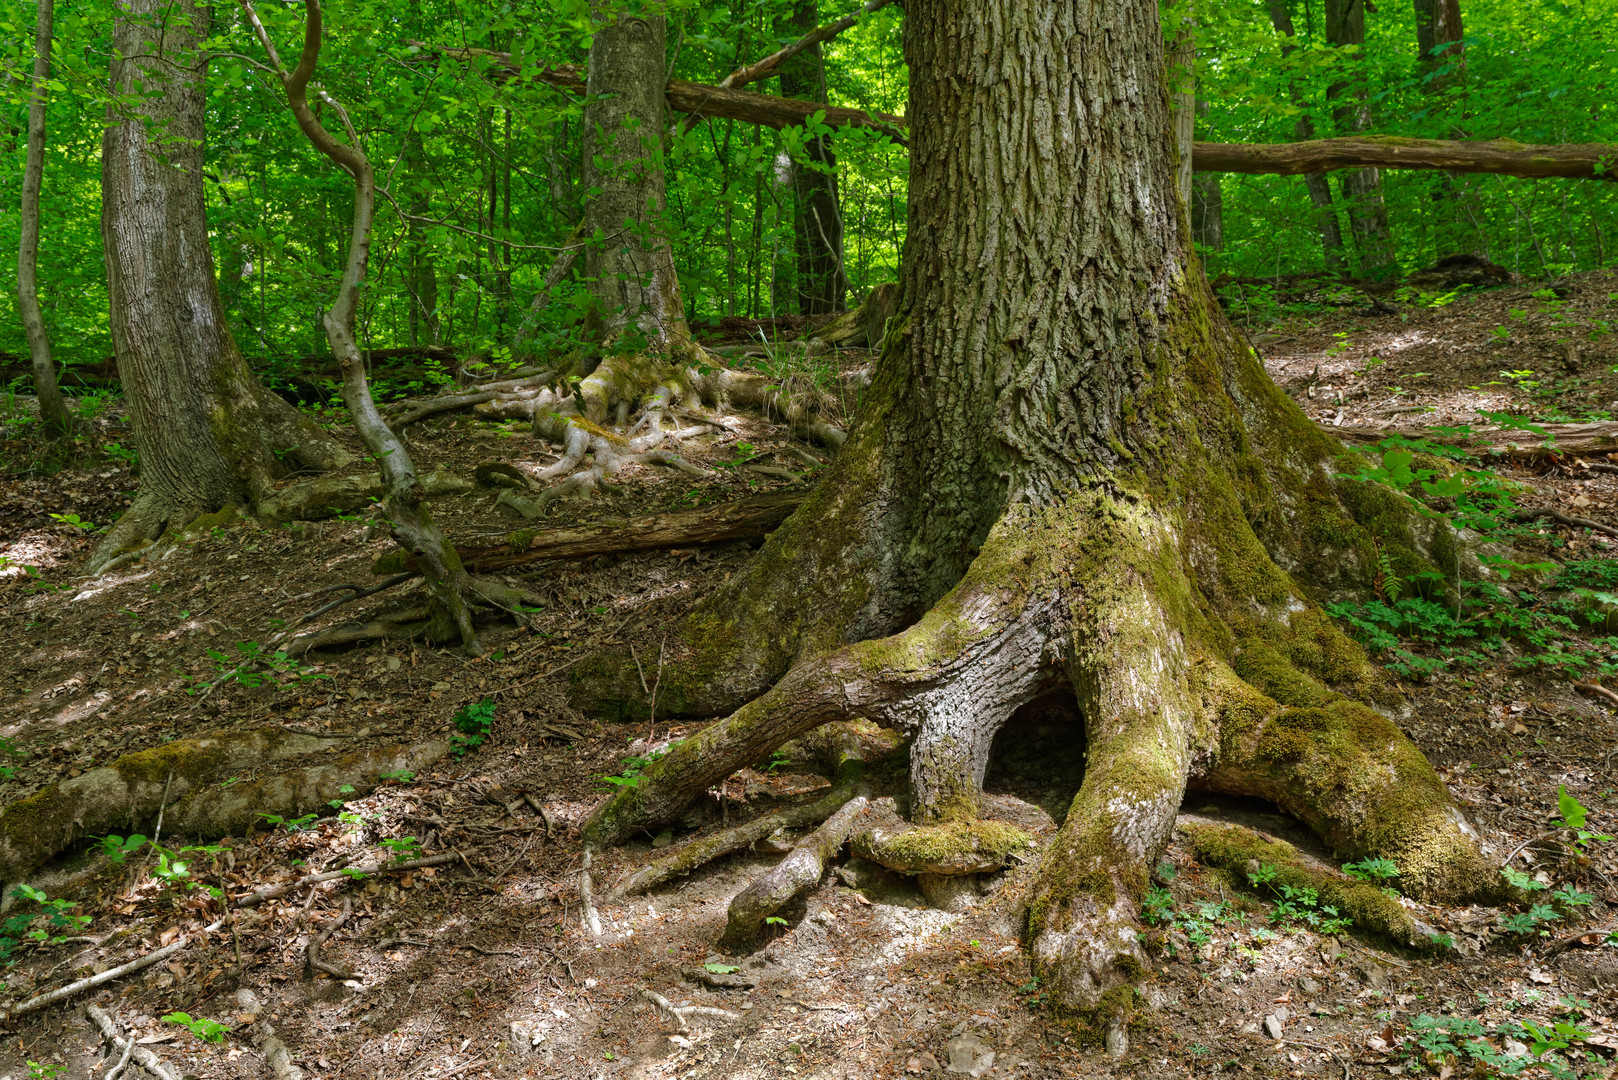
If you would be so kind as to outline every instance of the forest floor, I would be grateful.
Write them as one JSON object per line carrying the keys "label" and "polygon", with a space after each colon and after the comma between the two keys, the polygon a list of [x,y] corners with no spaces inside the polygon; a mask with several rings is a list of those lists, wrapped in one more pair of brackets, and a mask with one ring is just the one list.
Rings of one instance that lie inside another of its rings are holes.
{"label": "forest floor", "polygon": [[[745,851],[644,896],[602,905],[599,938],[580,923],[580,825],[617,775],[697,725],[618,725],[579,715],[565,703],[566,666],[598,648],[633,645],[652,683],[671,622],[748,558],[746,543],[533,566],[523,581],[548,599],[524,624],[490,628],[485,659],[395,641],[277,660],[275,637],[332,585],[369,582],[371,562],[393,545],[363,514],[266,529],[244,520],[208,530],[164,560],[85,579],[76,567],[134,486],[115,400],[94,417],[95,464],[30,470],[25,405],[0,425],[0,747],[10,752],[0,803],[175,739],[268,726],[348,736],[345,748],[447,738],[456,712],[492,700],[493,728],[485,744],[410,775],[359,778],[346,806],[302,806],[250,834],[201,845],[176,836],[115,862],[94,839],[30,880],[91,923],[55,926],[7,885],[5,998],[12,1003],[194,934],[167,962],[0,1027],[0,1076],[104,1077],[114,1064],[82,1008],[96,1001],[179,1077],[259,1077],[277,1038],[306,1078],[896,1077],[962,1069],[996,1077],[1495,1075],[1610,1075],[1618,1035],[1618,950],[1602,946],[1618,915],[1618,852],[1603,838],[1578,851],[1555,826],[1560,789],[1589,809],[1589,831],[1618,830],[1614,706],[1589,686],[1618,670],[1618,641],[1558,615],[1576,580],[1544,573],[1472,599],[1475,618],[1444,627],[1423,608],[1396,626],[1363,607],[1345,614],[1398,640],[1378,655],[1395,665],[1412,707],[1402,726],[1436,765],[1494,857],[1573,896],[1535,913],[1411,906],[1450,943],[1435,958],[1357,933],[1322,934],[1319,914],[1203,866],[1176,839],[1157,872],[1153,968],[1127,1056],[1110,1060],[1087,1030],[1050,1011],[1016,940],[1024,867],[966,915],[931,910],[908,882],[856,861],[837,867],[759,953],[733,958],[715,952],[729,899],[773,858]],[[1566,281],[1562,297],[1512,285],[1475,295],[1407,297],[1394,314],[1366,315],[1364,297],[1300,299],[1247,328],[1273,376],[1319,421],[1343,427],[1477,424],[1480,411],[1510,411],[1542,421],[1618,415],[1618,276]],[[780,428],[741,416],[733,430],[686,441],[684,454],[719,469],[711,481],[634,466],[620,495],[553,507],[549,524],[618,519],[792,485],[740,467],[786,445]],[[1025,716],[999,745],[987,787],[1059,814],[1082,776],[1082,744],[1071,716]],[[1618,468],[1540,455],[1497,461],[1524,508],[1550,507],[1618,526]],[[538,448],[514,426],[461,417],[426,426],[413,438],[419,466],[470,474],[481,461],[529,462]],[[676,838],[804,796],[827,782],[790,759],[740,773],[674,830]],[[1600,592],[1618,591],[1618,556],[1603,533],[1535,524],[1512,540]],[[208,935],[222,900],[348,864],[443,853],[454,862],[288,891]],[[1276,808],[1189,794],[1184,819],[1235,820],[1326,855]],[[454,537],[505,533],[512,523],[481,488],[436,507]],[[664,835],[595,856],[597,894],[647,860]],[[644,990],[734,1014],[696,1017],[682,1034],[641,996]],[[349,905],[353,914],[320,947],[320,957],[353,977],[307,976],[307,945]],[[681,974],[705,964],[736,968],[751,989],[714,989]],[[1571,1045],[1532,1065],[1534,1034],[1562,1022]],[[165,1018],[182,1012],[213,1042]]]}

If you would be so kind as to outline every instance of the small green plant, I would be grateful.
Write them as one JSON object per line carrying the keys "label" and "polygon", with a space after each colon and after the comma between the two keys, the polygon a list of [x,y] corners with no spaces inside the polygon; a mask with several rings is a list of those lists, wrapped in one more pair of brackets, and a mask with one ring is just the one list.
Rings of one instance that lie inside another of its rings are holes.
{"label": "small green plant", "polygon": [[789,925],[787,919],[774,915],[766,917],[765,922],[770,925],[775,925],[784,927]]}
{"label": "small green plant", "polygon": [[26,884],[20,884],[12,891],[15,898],[35,902],[40,908],[39,913],[13,915],[0,924],[0,957],[8,956],[23,937],[46,945],[60,944],[66,937],[58,931],[80,931],[90,924],[92,917],[70,913],[77,906],[74,902],[59,898],[53,899],[41,890]]}
{"label": "small green plant", "polygon": [[739,970],[737,966],[717,963],[705,963],[703,966],[708,972],[722,975],[727,974],[731,974]]}
{"label": "small green plant", "polygon": [[139,834],[133,834],[127,837],[109,835],[102,838],[101,842],[103,853],[108,860],[114,863],[123,864],[129,856],[146,844],[147,838]]}
{"label": "small green plant", "polygon": [[203,1017],[193,1017],[184,1012],[175,1012],[162,1016],[162,1021],[177,1024],[184,1027],[200,1040],[209,1043],[223,1043],[229,1030],[228,1025]]}
{"label": "small green plant", "polygon": [[772,774],[790,764],[790,757],[784,750],[778,749],[772,753],[767,772]]}
{"label": "small green plant", "polygon": [[1248,872],[1248,879],[1255,888],[1263,886],[1272,894],[1274,905],[1271,915],[1271,922],[1280,926],[1302,925],[1327,935],[1344,935],[1352,924],[1352,919],[1340,915],[1334,906],[1319,903],[1318,890],[1307,886],[1292,886],[1279,879],[1279,872],[1273,864],[1262,864],[1257,870]]}
{"label": "small green plant", "polygon": [[52,1063],[43,1063],[27,1060],[28,1075],[31,1080],[49,1080],[62,1074],[66,1070],[63,1065]]}
{"label": "small green plant", "polygon": [[109,458],[132,468],[138,466],[139,460],[139,455],[136,449],[123,446],[116,442],[105,444],[103,451]]}
{"label": "small green plant", "polygon": [[641,782],[643,770],[678,745],[677,740],[664,749],[651,752],[645,756],[630,755],[621,759],[623,770],[619,775],[603,775],[597,778],[598,782],[604,783],[617,787],[636,787]]}
{"label": "small green plant", "polygon": [[75,513],[59,514],[50,512],[49,517],[53,520],[80,530],[93,530],[95,527],[93,523],[85,520]]}
{"label": "small green plant", "polygon": [[247,688],[325,678],[329,676],[293,659],[283,650],[269,651],[257,641],[242,641],[235,644],[235,657],[223,650],[208,649],[207,654],[213,661],[219,674],[214,680],[199,676],[189,692],[196,693],[208,686],[233,681]]}
{"label": "small green plant", "polygon": [[457,759],[463,758],[485,742],[491,732],[495,713],[495,704],[490,698],[464,705],[452,716],[452,725],[457,733],[451,738],[452,752]]}
{"label": "small green plant", "polygon": [[420,856],[422,849],[422,844],[416,837],[410,837],[383,839],[379,844],[392,854],[394,862],[400,863],[412,860]]}
{"label": "small green plant", "polygon": [[289,833],[295,833],[309,830],[318,819],[318,814],[312,813],[289,819],[282,816],[264,812],[260,812],[256,816],[266,821],[273,828],[282,827]]}
{"label": "small green plant", "polygon": [[400,769],[391,771],[379,773],[379,779],[395,782],[401,784],[408,784],[414,782],[417,774],[409,770]]}

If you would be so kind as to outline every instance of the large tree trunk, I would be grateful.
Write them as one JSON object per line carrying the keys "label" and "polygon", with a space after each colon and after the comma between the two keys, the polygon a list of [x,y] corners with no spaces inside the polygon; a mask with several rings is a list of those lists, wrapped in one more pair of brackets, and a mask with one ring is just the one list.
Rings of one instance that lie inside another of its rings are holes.
{"label": "large tree trunk", "polygon": [[[843,263],[843,225],[839,202],[835,155],[830,137],[809,138],[805,145],[807,161],[792,163],[797,309],[803,315],[829,314],[844,311],[847,283]],[[797,53],[780,66],[781,89],[785,97],[821,101],[827,99],[821,46],[817,43]],[[818,28],[818,8],[815,0],[800,0],[786,25],[796,32],[807,35]]]}
{"label": "large tree trunk", "polygon": [[[1379,172],[1375,167],[1347,171],[1339,180],[1358,254],[1360,276],[1376,280],[1396,278],[1398,270],[1387,212],[1381,189]],[[1328,86],[1328,98],[1338,101],[1332,112],[1339,136],[1359,135],[1373,126],[1362,73]],[[1327,40],[1334,47],[1365,46],[1365,5],[1362,0],[1326,0]]]}
{"label": "large tree trunk", "polygon": [[208,30],[208,7],[193,0],[120,0],[114,26],[111,92],[117,100],[144,94],[139,111],[111,106],[102,143],[103,183],[102,231],[110,302],[110,327],[141,460],[141,490],[135,504],[113,526],[89,562],[93,573],[127,548],[230,505],[249,507],[269,492],[282,466],[272,451],[285,448],[296,462],[321,469],[350,459],[317,425],[256,383],[228,329],[214,275],[203,193],[204,88],[195,49]]}
{"label": "large tree trunk", "polygon": [[666,19],[660,15],[635,16],[604,0],[594,0],[591,17],[600,25],[592,37],[584,118],[584,186],[593,192],[586,210],[586,234],[597,238],[586,254],[586,268],[604,336],[611,343],[631,330],[655,352],[675,351],[689,341],[668,235],[664,181],[663,142]]}
{"label": "large tree trunk", "polygon": [[[858,422],[831,473],[743,571],[687,618],[663,675],[657,710],[732,714],[677,746],[599,808],[585,828],[588,842],[611,842],[669,818],[737,767],[821,723],[858,716],[910,731],[911,816],[935,874],[953,842],[971,845],[955,863],[974,863],[997,834],[976,818],[993,735],[1018,706],[1063,685],[1078,699],[1088,745],[1087,774],[1032,888],[1025,939],[1044,982],[1063,1006],[1094,1010],[1118,1035],[1143,963],[1135,920],[1151,866],[1189,784],[1270,798],[1315,827],[1338,851],[1392,857],[1415,895],[1457,897],[1489,892],[1491,875],[1440,778],[1380,708],[1397,702],[1379,673],[1316,605],[1367,584],[1379,550],[1405,567],[1423,566],[1448,536],[1391,492],[1338,479],[1340,451],[1268,379],[1197,273],[1179,216],[1158,6],[1150,0],[911,0],[905,24],[913,145],[909,231],[897,314]],[[624,665],[580,664],[579,698],[645,701],[626,656]]]}
{"label": "large tree trunk", "polygon": [[57,384],[51,349],[38,298],[37,275],[40,226],[40,203],[43,177],[50,62],[53,34],[53,0],[38,0],[35,45],[28,113],[26,162],[22,190],[17,290],[18,307],[28,340],[37,401],[46,436],[58,439],[70,432],[73,424]]}

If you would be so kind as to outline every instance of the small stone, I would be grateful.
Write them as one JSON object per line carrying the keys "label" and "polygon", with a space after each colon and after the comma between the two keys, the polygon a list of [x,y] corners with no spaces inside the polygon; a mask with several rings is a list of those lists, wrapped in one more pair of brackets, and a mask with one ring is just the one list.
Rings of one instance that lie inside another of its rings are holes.
{"label": "small stone", "polygon": [[1283,1039],[1283,1026],[1282,1021],[1272,1014],[1265,1017],[1262,1023],[1262,1030],[1266,1037],[1275,1040]]}
{"label": "small stone", "polygon": [[1103,1044],[1108,1055],[1114,1058],[1123,1057],[1128,1051],[1128,1039],[1126,1027],[1120,1022],[1115,1022],[1109,1025]]}
{"label": "small stone", "polygon": [[994,1066],[995,1052],[976,1035],[964,1034],[950,1039],[945,1047],[948,1059],[947,1072],[977,1077],[985,1075]]}
{"label": "small stone", "polygon": [[670,846],[673,842],[673,835],[672,830],[666,829],[656,835],[652,842],[653,849],[661,849]]}
{"label": "small stone", "polygon": [[940,1066],[937,1060],[931,1053],[923,1051],[916,1055],[922,1067],[928,1071],[940,1071]]}
{"label": "small stone", "polygon": [[1315,980],[1309,977],[1305,977],[1300,980],[1299,985],[1300,989],[1307,993],[1318,993],[1320,989],[1320,984]]}

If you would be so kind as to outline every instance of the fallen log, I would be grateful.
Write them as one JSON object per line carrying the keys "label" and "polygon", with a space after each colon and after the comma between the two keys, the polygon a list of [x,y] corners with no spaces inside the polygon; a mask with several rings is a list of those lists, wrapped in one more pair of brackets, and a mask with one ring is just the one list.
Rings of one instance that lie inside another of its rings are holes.
{"label": "fallen log", "polygon": [[795,897],[819,883],[827,865],[842,847],[867,804],[866,797],[857,795],[846,803],[817,829],[793,848],[777,865],[756,879],[732,900],[728,909],[726,930],[720,941],[720,948],[735,953],[751,951],[770,917]]}
{"label": "fallen log", "polygon": [[1439,444],[1469,447],[1479,452],[1503,454],[1575,456],[1618,454],[1618,422],[1593,422],[1578,424],[1536,424],[1543,436],[1522,429],[1493,427],[1477,428],[1470,436],[1444,436],[1424,428],[1383,426],[1343,427],[1320,424],[1325,432],[1344,442],[1366,444],[1397,437],[1428,441]]}
{"label": "fallen log", "polygon": [[[537,561],[579,559],[602,554],[621,553],[763,538],[779,526],[805,498],[805,491],[791,491],[766,494],[715,505],[633,519],[536,531],[517,531],[509,533],[504,544],[492,546],[458,546],[457,550],[466,569],[475,573],[489,573]],[[411,569],[411,561],[401,552],[392,552],[373,563],[373,573],[392,574]]]}
{"label": "fallen log", "polygon": [[1282,175],[1321,173],[1339,169],[1370,167],[1498,174],[1534,178],[1567,178],[1611,180],[1618,176],[1618,144],[1527,145],[1504,139],[1485,141],[1424,140],[1389,136],[1358,136],[1273,144],[1194,143],[1193,151],[1194,171]]}

